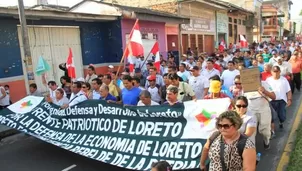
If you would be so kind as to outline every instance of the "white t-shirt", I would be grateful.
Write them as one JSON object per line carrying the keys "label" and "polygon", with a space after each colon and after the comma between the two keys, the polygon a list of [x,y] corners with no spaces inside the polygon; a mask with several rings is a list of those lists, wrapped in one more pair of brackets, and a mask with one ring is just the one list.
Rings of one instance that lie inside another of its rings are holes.
{"label": "white t-shirt", "polygon": [[239,70],[236,69],[232,71],[228,70],[226,70],[222,73],[221,78],[223,80],[223,84],[228,90],[234,83],[234,79],[237,75],[241,75],[240,74]]}
{"label": "white t-shirt", "polygon": [[287,93],[292,90],[291,89],[288,81],[285,77],[281,76],[278,80],[276,80],[272,77],[267,78],[267,82],[272,88],[276,95],[276,100],[284,100],[287,104]]}
{"label": "white t-shirt", "polygon": [[280,65],[277,63],[274,64],[274,66],[279,66],[280,68],[281,74],[280,72],[281,76],[286,76],[288,72],[289,73],[292,73],[292,68],[291,64],[285,61],[284,62],[283,60],[282,65]]}
{"label": "white t-shirt", "polygon": [[204,69],[202,72],[202,75],[208,79],[209,79],[214,76],[216,75],[220,76],[220,72],[216,69],[214,68],[211,70]]}
{"label": "white t-shirt", "polygon": [[204,95],[204,90],[205,88],[209,88],[209,79],[208,79],[205,77],[201,75],[197,77],[194,76],[190,77],[189,82],[189,86],[190,84],[192,88],[195,93],[196,99],[203,99]]}
{"label": "white t-shirt", "polygon": [[[138,106],[145,106],[145,104],[141,102],[143,101],[140,100],[137,105]],[[151,100],[151,106],[158,105],[160,104]]]}
{"label": "white t-shirt", "polygon": [[59,106],[63,106],[64,105],[69,104],[69,99],[67,97],[63,96],[63,98],[61,100],[53,99],[53,103]]}
{"label": "white t-shirt", "polygon": [[69,106],[73,106],[77,104],[86,100],[87,100],[87,98],[85,94],[81,91],[79,92],[78,92],[75,96],[73,92],[69,101]]}
{"label": "white t-shirt", "polygon": [[[50,98],[53,99],[57,98],[56,97],[56,90],[60,88],[61,87],[57,87],[57,89],[53,90],[49,89]],[[67,96],[65,91],[63,90],[65,89],[62,89],[64,93],[64,97],[66,97]]]}
{"label": "white t-shirt", "polygon": [[[264,98],[263,97],[258,91],[254,91],[252,92],[248,92],[243,94],[247,97],[248,100],[249,108],[259,108],[259,106],[262,106],[267,104],[268,106],[268,103],[266,99]],[[261,81],[262,88],[263,86],[265,90],[269,92],[273,92],[273,90],[271,86],[265,81]],[[272,100],[268,97],[265,97],[269,100]]]}
{"label": "white t-shirt", "polygon": [[159,86],[154,86],[156,87],[151,88],[153,87],[148,87],[147,91],[148,90],[150,92],[151,96],[151,100],[157,102],[157,103],[161,101],[161,98],[159,94]]}
{"label": "white t-shirt", "polygon": [[[243,121],[243,122],[239,130],[239,132],[243,134],[245,133],[247,128],[251,127],[255,127],[256,129],[257,125],[257,120],[256,116],[252,113],[248,111],[246,114],[241,117]],[[255,130],[253,134],[248,138],[252,139],[250,140],[255,143],[255,141],[257,130]]]}

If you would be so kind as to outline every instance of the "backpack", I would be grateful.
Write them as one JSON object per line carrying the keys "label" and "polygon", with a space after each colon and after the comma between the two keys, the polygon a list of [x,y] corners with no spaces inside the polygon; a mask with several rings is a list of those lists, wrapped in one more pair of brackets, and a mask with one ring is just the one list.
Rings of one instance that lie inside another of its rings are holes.
{"label": "backpack", "polygon": [[[242,155],[245,147],[246,142],[248,138],[246,135],[242,134],[241,133],[237,144],[238,153],[241,157],[242,161],[243,159]],[[213,142],[217,137],[221,135],[219,131],[216,131],[216,133],[215,131],[209,139],[209,143],[210,142],[209,146],[210,148]]]}

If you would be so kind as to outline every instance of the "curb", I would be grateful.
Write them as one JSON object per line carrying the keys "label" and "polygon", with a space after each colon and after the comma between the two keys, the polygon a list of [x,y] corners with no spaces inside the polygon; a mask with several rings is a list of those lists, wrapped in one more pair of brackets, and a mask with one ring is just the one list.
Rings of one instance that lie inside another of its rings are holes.
{"label": "curb", "polygon": [[0,141],[5,138],[10,136],[15,135],[20,133],[18,130],[14,129],[10,129],[0,132]]}
{"label": "curb", "polygon": [[[288,166],[290,157],[290,154],[294,148],[294,144],[296,139],[296,132],[300,124],[302,115],[302,103],[300,103],[299,107],[296,114],[292,128],[291,128],[289,136],[286,143],[285,147],[283,151],[277,167],[277,170],[275,171],[285,171],[287,166]],[[301,98],[297,99],[300,100]]]}

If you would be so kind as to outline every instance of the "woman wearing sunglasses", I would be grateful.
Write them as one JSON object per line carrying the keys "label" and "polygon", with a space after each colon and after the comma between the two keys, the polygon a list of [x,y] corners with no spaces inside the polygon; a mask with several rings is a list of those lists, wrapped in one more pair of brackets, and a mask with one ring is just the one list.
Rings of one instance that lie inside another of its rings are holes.
{"label": "woman wearing sunglasses", "polygon": [[257,120],[256,116],[247,109],[248,105],[248,99],[244,96],[238,96],[235,101],[235,111],[239,114],[242,119],[243,122],[239,130],[240,133],[244,134],[250,138],[255,145],[256,130],[257,126]]}
{"label": "woman wearing sunglasses", "polygon": [[242,96],[244,93],[241,82],[240,77],[240,75],[236,75],[238,76],[235,76],[234,83],[234,85],[230,87],[230,91],[232,94],[234,99],[235,98],[239,96]]}
{"label": "woman wearing sunglasses", "polygon": [[86,82],[82,84],[82,90],[87,98],[88,99],[92,99],[93,98],[93,94],[91,90],[91,86],[90,83]]}
{"label": "woman wearing sunglasses", "polygon": [[216,126],[219,131],[215,132],[207,141],[204,147],[202,152],[200,164],[201,170],[206,170],[205,163],[208,157],[210,159],[210,163],[208,171],[227,171],[225,170],[234,171],[256,171],[256,155],[255,144],[248,138],[240,133],[240,129],[243,122],[239,114],[235,111],[227,111],[218,116],[216,123]]}

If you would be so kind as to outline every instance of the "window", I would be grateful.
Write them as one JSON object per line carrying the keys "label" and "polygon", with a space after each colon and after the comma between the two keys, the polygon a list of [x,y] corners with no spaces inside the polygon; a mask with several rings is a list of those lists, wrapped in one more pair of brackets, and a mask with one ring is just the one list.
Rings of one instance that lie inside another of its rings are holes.
{"label": "window", "polygon": [[232,37],[233,35],[233,29],[232,24],[229,24],[229,36]]}
{"label": "window", "polygon": [[229,22],[232,22],[232,18],[230,16],[229,18]]}
{"label": "window", "polygon": [[237,19],[234,19],[234,23],[237,23]]}
{"label": "window", "polygon": [[238,25],[241,25],[241,20],[239,19],[238,21]]}
{"label": "window", "polygon": [[246,25],[246,20],[243,20],[242,23],[242,25]]}

